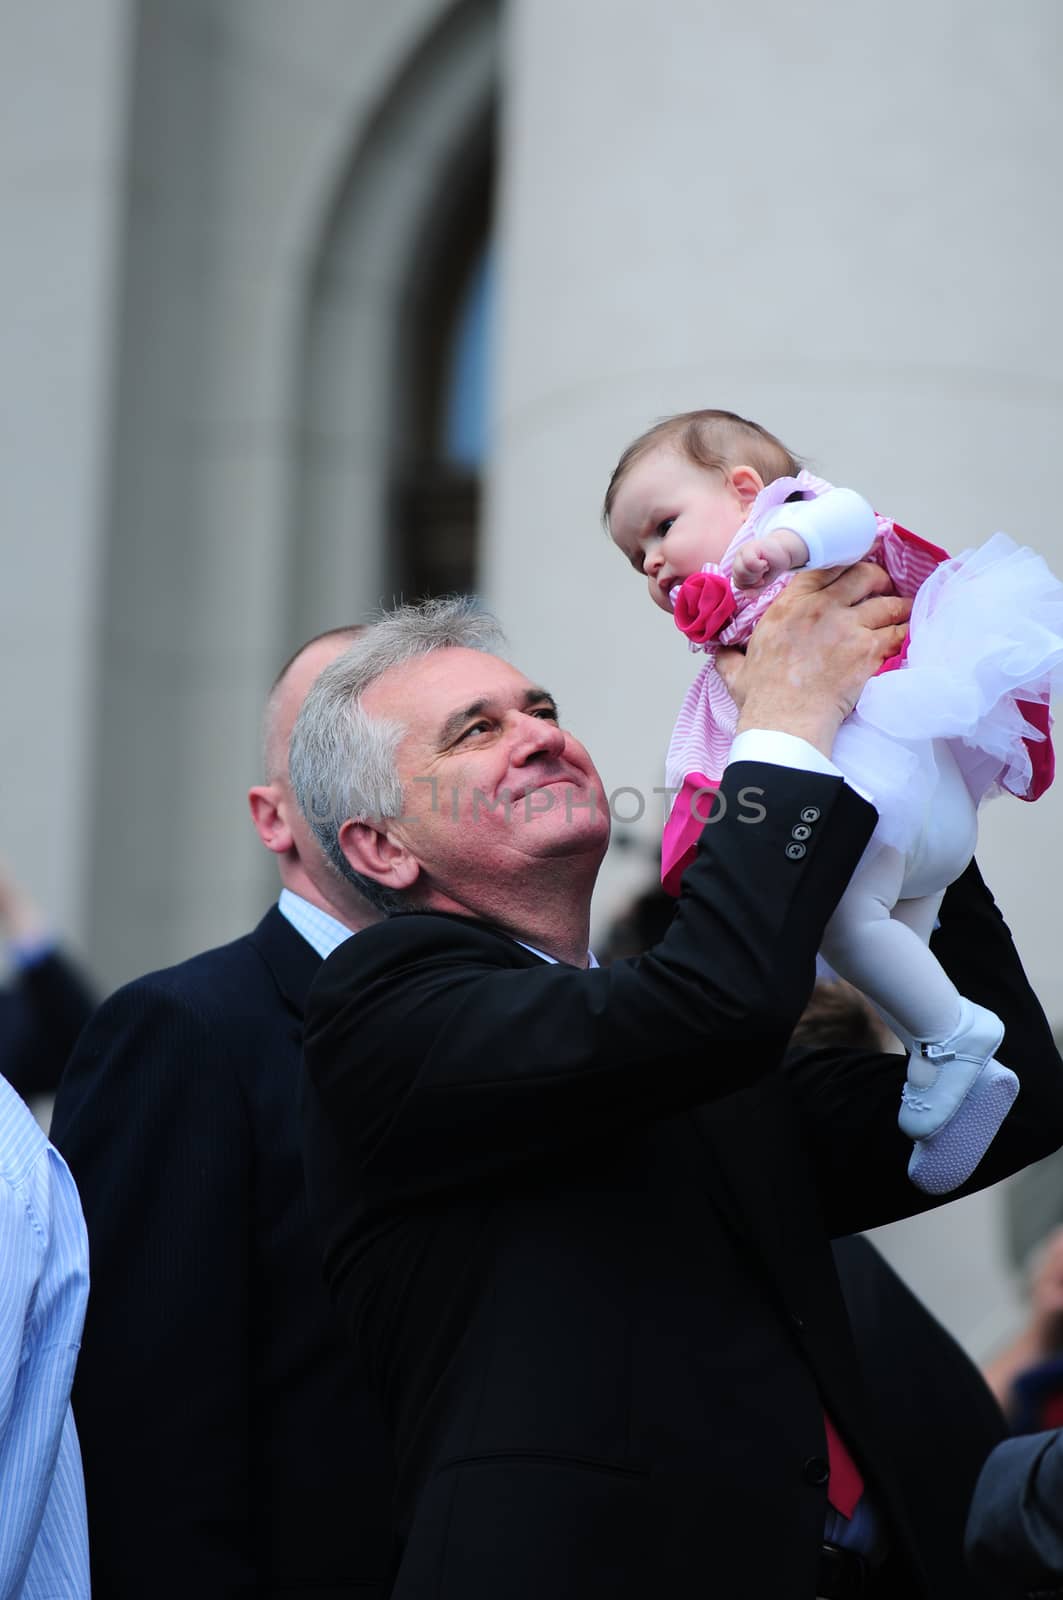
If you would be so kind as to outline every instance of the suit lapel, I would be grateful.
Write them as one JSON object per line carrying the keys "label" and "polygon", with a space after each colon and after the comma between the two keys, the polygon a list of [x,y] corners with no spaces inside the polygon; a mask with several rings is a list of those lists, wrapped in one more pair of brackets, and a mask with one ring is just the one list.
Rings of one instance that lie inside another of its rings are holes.
{"label": "suit lapel", "polygon": [[322,964],[321,957],[274,905],[248,937],[270,971],[283,998],[301,1022],[305,1012],[311,984]]}

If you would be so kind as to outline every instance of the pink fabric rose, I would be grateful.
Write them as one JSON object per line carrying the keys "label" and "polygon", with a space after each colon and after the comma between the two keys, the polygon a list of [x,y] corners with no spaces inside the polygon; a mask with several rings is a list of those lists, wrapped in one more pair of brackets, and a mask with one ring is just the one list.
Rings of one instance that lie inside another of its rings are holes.
{"label": "pink fabric rose", "polygon": [[705,644],[712,640],[735,612],[736,604],[729,580],[720,573],[700,572],[691,575],[683,582],[676,597],[673,614],[676,625],[683,634],[695,644]]}

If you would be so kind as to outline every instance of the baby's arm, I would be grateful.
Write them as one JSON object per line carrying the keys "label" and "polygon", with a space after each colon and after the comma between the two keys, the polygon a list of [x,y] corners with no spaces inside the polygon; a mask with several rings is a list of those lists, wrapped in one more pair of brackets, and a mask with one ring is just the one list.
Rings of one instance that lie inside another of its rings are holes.
{"label": "baby's arm", "polygon": [[732,571],[733,580],[737,587],[753,589],[763,587],[782,573],[807,564],[810,550],[803,538],[789,528],[784,527],[766,536],[755,538],[742,545],[735,554]]}
{"label": "baby's arm", "polygon": [[850,565],[865,556],[877,536],[877,522],[872,508],[859,494],[847,488],[834,488],[814,499],[786,503],[774,509],[765,519],[758,536],[736,551],[733,573],[737,587],[756,588],[795,566],[807,565],[813,568]]}

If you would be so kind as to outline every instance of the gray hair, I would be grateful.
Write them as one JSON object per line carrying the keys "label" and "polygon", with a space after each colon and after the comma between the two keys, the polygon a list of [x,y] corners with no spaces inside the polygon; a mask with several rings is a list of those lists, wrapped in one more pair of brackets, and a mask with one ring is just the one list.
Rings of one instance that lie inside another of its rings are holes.
{"label": "gray hair", "polygon": [[395,757],[406,728],[397,721],[368,717],[359,701],[371,684],[392,668],[441,649],[461,648],[492,652],[503,642],[499,624],[470,597],[451,597],[398,607],[386,613],[320,674],[306,697],[291,734],[288,772],[295,797],[333,869],[376,907],[388,913],[398,909],[406,897],[353,870],[340,845],[339,834],[345,820],[401,817],[404,809],[404,795]]}

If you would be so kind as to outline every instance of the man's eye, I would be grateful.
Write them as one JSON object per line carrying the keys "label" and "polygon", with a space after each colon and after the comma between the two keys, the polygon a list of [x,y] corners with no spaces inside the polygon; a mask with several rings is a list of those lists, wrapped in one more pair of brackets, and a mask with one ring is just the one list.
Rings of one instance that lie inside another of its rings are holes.
{"label": "man's eye", "polygon": [[558,713],[556,707],[548,706],[543,706],[534,710],[531,715],[556,723],[558,720]]}
{"label": "man's eye", "polygon": [[467,727],[461,734],[457,742],[461,742],[470,736],[476,733],[489,730],[491,725],[487,720],[481,719]]}

